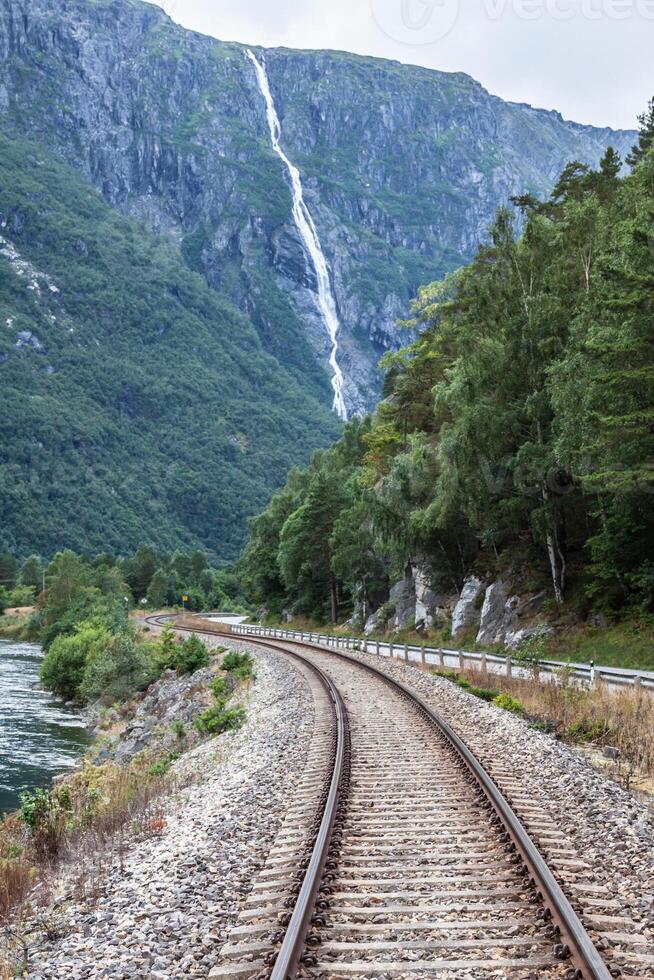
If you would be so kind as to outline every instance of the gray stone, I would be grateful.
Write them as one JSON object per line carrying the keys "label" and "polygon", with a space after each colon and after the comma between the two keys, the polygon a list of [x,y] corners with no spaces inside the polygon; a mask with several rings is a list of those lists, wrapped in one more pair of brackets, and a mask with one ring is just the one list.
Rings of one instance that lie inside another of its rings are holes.
{"label": "gray stone", "polygon": [[505,581],[501,580],[490,585],[486,590],[483,606],[481,611],[480,628],[476,640],[478,644],[497,644],[501,642],[504,636],[507,624],[507,613],[509,616],[511,611],[507,609],[508,586]]}
{"label": "gray stone", "polygon": [[391,622],[392,626],[396,629],[403,629],[410,625],[415,616],[416,604],[416,592],[413,578],[410,573],[392,587],[390,594],[390,602],[395,608],[395,612]]}
{"label": "gray stone", "polygon": [[463,631],[478,626],[481,618],[481,611],[479,600],[484,590],[484,585],[481,580],[473,576],[466,580],[453,614],[452,623],[452,636],[456,636]]}
{"label": "gray stone", "polygon": [[382,609],[379,609],[368,618],[365,624],[364,631],[364,635],[369,636],[376,632],[379,632],[382,627],[381,624]]}
{"label": "gray stone", "polygon": [[413,567],[413,574],[415,597],[415,611],[414,615],[416,628],[430,628],[433,624],[436,607],[437,597],[432,588],[431,570],[428,564],[424,562],[418,562]]}
{"label": "gray stone", "polygon": [[553,635],[555,631],[553,627],[542,624],[524,628],[517,630],[507,631],[505,637],[505,645],[508,650],[517,650],[530,640]]}

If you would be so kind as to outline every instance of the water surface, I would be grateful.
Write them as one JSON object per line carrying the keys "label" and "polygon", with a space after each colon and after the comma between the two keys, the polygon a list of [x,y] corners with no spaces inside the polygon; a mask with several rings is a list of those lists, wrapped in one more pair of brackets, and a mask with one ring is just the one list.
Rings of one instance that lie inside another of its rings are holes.
{"label": "water surface", "polygon": [[41,647],[31,644],[0,640],[0,813],[17,808],[19,792],[37,787],[48,787],[53,777],[73,768],[91,741],[81,716],[48,693],[37,689],[39,668],[43,658]]}

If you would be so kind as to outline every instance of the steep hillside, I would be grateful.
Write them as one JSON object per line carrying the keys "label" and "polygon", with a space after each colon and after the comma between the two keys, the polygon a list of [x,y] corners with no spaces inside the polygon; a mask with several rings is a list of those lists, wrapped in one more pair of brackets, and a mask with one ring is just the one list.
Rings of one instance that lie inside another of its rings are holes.
{"label": "steep hillside", "polygon": [[0,551],[50,553],[66,544],[84,552],[125,551],[142,539],[164,548],[205,545],[219,558],[233,557],[243,539],[247,516],[256,511],[283,479],[287,466],[307,458],[317,444],[329,444],[340,428],[329,410],[328,391],[321,402],[266,353],[250,321],[188,270],[175,243],[144,232],[137,223],[114,212],[75,170],[52,159],[44,148],[1,133],[0,142]]}
{"label": "steep hillside", "polygon": [[[263,99],[245,48],[196,35],[174,25],[158,7],[133,0],[0,0],[0,122],[12,121],[23,135],[46,141],[96,185],[110,204],[142,219],[180,244],[186,263],[251,317],[267,349],[295,376],[327,393],[329,342],[315,303],[315,280],[291,217],[291,196],[283,166],[271,147]],[[387,348],[398,348],[407,338],[395,327],[420,283],[431,281],[471,259],[497,207],[514,192],[546,193],[564,164],[574,157],[595,165],[609,142],[622,152],[633,143],[633,134],[574,125],[554,113],[502,102],[471,79],[335,52],[262,51],[282,128],[282,145],[303,175],[305,194],[330,265],[341,326],[340,353],[349,411],[372,407],[379,394],[378,356]]]}

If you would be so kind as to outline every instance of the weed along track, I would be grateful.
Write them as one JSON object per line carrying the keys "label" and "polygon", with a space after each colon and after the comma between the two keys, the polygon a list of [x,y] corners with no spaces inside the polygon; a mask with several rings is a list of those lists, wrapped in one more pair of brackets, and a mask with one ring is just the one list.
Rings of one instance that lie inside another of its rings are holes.
{"label": "weed along track", "polygon": [[222,961],[210,976],[284,980],[288,977],[426,978],[439,975],[461,978],[578,978],[604,980],[620,972],[609,970],[531,839],[493,781],[449,726],[403,684],[349,656],[295,641],[255,638],[250,643],[292,656],[310,684],[316,701],[316,725],[304,776],[299,782],[274,845],[222,950]]}

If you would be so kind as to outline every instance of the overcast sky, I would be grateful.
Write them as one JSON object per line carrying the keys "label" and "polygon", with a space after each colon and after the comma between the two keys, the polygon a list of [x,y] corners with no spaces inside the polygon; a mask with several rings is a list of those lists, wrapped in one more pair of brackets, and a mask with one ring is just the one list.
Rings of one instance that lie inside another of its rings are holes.
{"label": "overcast sky", "polygon": [[269,46],[283,45],[300,48],[333,48],[384,57],[447,71],[466,71],[503,98],[560,110],[566,118],[582,122],[626,128],[636,127],[636,119],[654,93],[654,0],[154,0],[182,25],[219,38]]}

